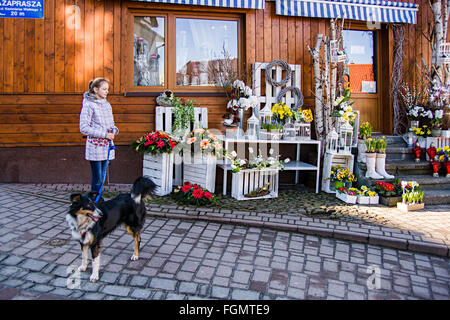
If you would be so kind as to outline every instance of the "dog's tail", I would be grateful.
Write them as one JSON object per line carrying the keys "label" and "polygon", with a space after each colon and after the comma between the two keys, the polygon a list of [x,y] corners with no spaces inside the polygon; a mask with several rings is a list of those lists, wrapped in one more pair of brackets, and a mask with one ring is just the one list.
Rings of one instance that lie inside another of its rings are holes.
{"label": "dog's tail", "polygon": [[154,182],[147,176],[143,176],[136,179],[133,185],[130,193],[132,198],[136,203],[138,206],[144,198],[149,195],[153,192],[156,186]]}

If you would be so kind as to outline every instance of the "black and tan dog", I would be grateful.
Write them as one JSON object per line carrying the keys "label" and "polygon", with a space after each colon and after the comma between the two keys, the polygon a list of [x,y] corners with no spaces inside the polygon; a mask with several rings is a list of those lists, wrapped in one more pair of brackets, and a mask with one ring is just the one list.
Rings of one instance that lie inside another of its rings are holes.
{"label": "black and tan dog", "polygon": [[128,233],[132,235],[134,239],[134,252],[130,260],[137,260],[139,256],[140,237],[140,233],[144,225],[146,211],[143,199],[154,191],[155,185],[151,179],[147,177],[139,177],[133,184],[130,194],[121,194],[111,200],[95,202],[96,193],[91,193],[84,195],[77,193],[70,196],[71,204],[69,212],[66,216],[66,220],[72,232],[73,238],[79,240],[82,250],[82,263],[78,270],[82,271],[86,271],[88,263],[88,250],[91,249],[93,264],[93,268],[90,281],[95,282],[99,280],[100,254],[102,246],[102,239],[114,230],[120,225],[124,225]]}

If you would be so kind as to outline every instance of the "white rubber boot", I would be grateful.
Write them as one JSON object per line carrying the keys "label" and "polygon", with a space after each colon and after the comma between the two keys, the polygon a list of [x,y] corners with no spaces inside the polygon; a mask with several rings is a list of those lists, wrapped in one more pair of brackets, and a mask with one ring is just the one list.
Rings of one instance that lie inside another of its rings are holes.
{"label": "white rubber boot", "polygon": [[365,177],[373,179],[384,179],[384,177],[378,174],[375,170],[376,158],[376,154],[374,153],[366,153],[366,162],[367,170],[365,176]]}
{"label": "white rubber boot", "polygon": [[391,175],[385,171],[386,155],[387,154],[381,153],[377,153],[376,156],[376,172],[381,175],[386,179],[392,179],[396,177],[392,175]]}

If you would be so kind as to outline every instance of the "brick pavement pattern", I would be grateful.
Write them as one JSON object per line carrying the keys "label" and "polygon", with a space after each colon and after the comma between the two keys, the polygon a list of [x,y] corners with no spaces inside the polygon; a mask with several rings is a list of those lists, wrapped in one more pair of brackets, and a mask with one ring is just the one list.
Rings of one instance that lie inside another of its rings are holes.
{"label": "brick pavement pattern", "polygon": [[[68,272],[82,263],[79,244],[71,238],[65,219],[70,191],[57,187],[52,190],[43,186],[16,186],[1,184],[0,189],[0,223],[2,230],[0,237],[0,299],[249,299],[450,299],[450,265],[448,257],[404,250],[371,243],[359,243],[351,240],[355,233],[338,233],[341,239],[320,237],[320,225],[317,234],[305,234],[288,227],[283,228],[270,218],[282,219],[273,215],[259,225],[250,225],[242,213],[241,224],[225,224],[214,221],[210,213],[204,215],[202,220],[195,220],[188,211],[169,207],[148,205],[154,215],[149,215],[142,234],[141,255],[139,261],[129,261],[133,248],[133,240],[124,229],[119,229],[104,240],[99,283],[89,283],[91,267],[80,275],[79,286],[75,274]],[[294,224],[303,222],[322,223],[310,220],[294,220]],[[117,191],[128,191],[128,186],[118,186]],[[392,228],[391,234],[404,234]],[[346,229],[361,227],[345,225]],[[423,243],[420,238],[416,240],[418,246]],[[178,218],[166,215],[178,213]]]}

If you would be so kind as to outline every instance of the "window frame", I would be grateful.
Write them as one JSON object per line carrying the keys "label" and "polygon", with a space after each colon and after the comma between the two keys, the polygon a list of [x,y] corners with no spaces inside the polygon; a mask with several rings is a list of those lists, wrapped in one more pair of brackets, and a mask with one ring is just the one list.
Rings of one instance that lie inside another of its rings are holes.
{"label": "window frame", "polygon": [[[221,93],[223,88],[215,86],[184,86],[176,85],[176,18],[195,19],[233,21],[237,21],[238,61],[238,66],[239,70],[244,70],[245,53],[244,32],[245,19],[242,14],[238,13],[204,12],[189,12],[178,10],[156,10],[130,9],[128,17],[128,26],[124,29],[129,31],[124,34],[125,48],[125,59],[123,59],[123,65],[127,72],[125,87],[125,92],[143,92],[148,93],[155,92],[159,93],[167,88],[174,92],[193,93]],[[133,82],[134,72],[134,58],[133,49],[134,23],[135,17],[145,17],[143,16],[156,17],[165,17],[165,29],[164,34],[165,38],[164,63],[165,67],[164,74],[164,86],[135,86]],[[175,52],[175,54],[170,54],[170,52]]]}

